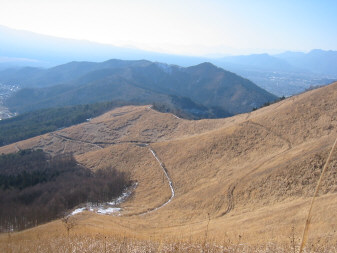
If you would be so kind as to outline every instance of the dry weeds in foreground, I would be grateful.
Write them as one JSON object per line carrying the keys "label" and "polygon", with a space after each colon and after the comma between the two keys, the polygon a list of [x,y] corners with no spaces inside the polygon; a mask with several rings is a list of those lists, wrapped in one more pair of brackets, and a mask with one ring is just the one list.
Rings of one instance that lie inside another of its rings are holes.
{"label": "dry weeds in foreground", "polygon": [[[112,252],[116,253],[120,252],[127,253],[135,252],[139,253],[158,252],[189,252],[216,253],[224,252],[233,253],[246,252],[261,253],[270,252],[279,253],[298,252],[299,245],[295,245],[290,237],[289,244],[279,245],[271,243],[255,246],[243,244],[243,238],[240,237],[235,240],[226,239],[221,243],[217,243],[210,240],[206,243],[202,239],[194,241],[166,241],[142,240],[126,237],[119,237],[107,236],[102,234],[90,235],[80,235],[60,236],[46,240],[38,237],[36,240],[16,240],[8,233],[7,240],[0,243],[0,252],[14,253],[17,252],[38,252],[42,253],[67,252],[77,253],[94,252],[103,253]],[[333,246],[324,246],[326,244],[317,242],[305,248],[303,252],[319,253],[330,252],[337,252],[337,245]]]}
{"label": "dry weeds in foreground", "polygon": [[322,180],[328,165],[337,143],[337,138],[336,138],[325,164],[323,168],[319,179],[317,183],[313,197],[311,203],[306,221],[304,230],[299,251],[299,253],[302,253],[307,240],[308,233],[309,231],[309,227],[311,220],[312,216],[311,212],[312,212],[313,205],[317,196]]}

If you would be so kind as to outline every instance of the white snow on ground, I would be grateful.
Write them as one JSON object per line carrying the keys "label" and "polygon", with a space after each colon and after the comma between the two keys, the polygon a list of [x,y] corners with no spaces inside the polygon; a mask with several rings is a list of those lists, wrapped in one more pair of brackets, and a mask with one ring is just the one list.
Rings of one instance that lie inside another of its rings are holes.
{"label": "white snow on ground", "polygon": [[109,214],[118,213],[118,215],[120,215],[119,212],[123,209],[116,207],[111,207],[106,205],[106,203],[103,203],[99,205],[94,205],[90,203],[87,203],[85,207],[78,208],[73,211],[69,216],[71,216],[75,215],[84,211],[89,211],[94,212],[98,214]]}
{"label": "white snow on ground", "polygon": [[107,202],[108,205],[116,206],[122,203],[131,195],[132,191],[125,191],[127,192],[123,192],[121,196],[114,200],[110,202]]}
{"label": "white snow on ground", "polygon": [[84,211],[89,211],[94,212],[100,214],[113,214],[122,215],[119,213],[123,210],[121,209],[123,208],[117,207],[126,200],[132,193],[135,189],[137,187],[138,183],[136,182],[126,189],[122,194],[122,195],[110,202],[96,204],[90,203],[86,203],[84,207],[81,207],[74,210],[70,213],[70,216],[75,215]]}
{"label": "white snow on ground", "polygon": [[70,215],[73,216],[71,215],[75,215],[82,212],[87,208],[83,207],[82,208],[78,208],[73,211]]}
{"label": "white snow on ground", "polygon": [[161,168],[162,168],[167,179],[168,180],[171,191],[171,198],[167,201],[168,202],[163,205],[165,205],[170,202],[175,195],[175,190],[174,192],[173,184],[168,174],[166,169],[163,164],[159,159],[156,154],[151,148],[150,150],[151,152],[156,159],[159,163]]}
{"label": "white snow on ground", "polygon": [[164,173],[169,183],[169,186],[171,190],[171,197],[166,202],[159,206],[153,209],[149,210],[144,213],[143,213],[139,215],[144,215],[150,213],[154,211],[156,211],[161,208],[165,206],[169,203],[170,203],[172,199],[173,199],[175,195],[175,191],[174,190],[172,181],[167,172],[167,170],[164,166],[163,164],[157,156],[155,152],[155,151],[150,148],[149,150],[150,150],[152,154],[158,162]]}
{"label": "white snow on ground", "polygon": [[111,214],[120,212],[123,209],[115,207],[110,207],[103,204],[96,206],[90,205],[92,204],[87,203],[86,207],[83,207],[75,209],[70,215],[70,216],[75,215],[84,211],[89,211],[94,212],[100,214]]}
{"label": "white snow on ground", "polygon": [[96,212],[100,214],[109,214],[113,213],[118,212],[122,209],[120,208],[118,208],[110,207],[105,209],[101,208],[98,208]]}
{"label": "white snow on ground", "polygon": [[[89,211],[94,212],[98,214],[111,215],[121,215],[122,208],[118,207],[121,203],[125,202],[135,189],[137,187],[138,183],[136,182],[125,190],[122,194],[122,195],[112,201],[98,204],[88,203],[83,207],[75,209],[70,215],[75,215],[84,211]],[[144,215],[150,213],[159,209],[167,205],[175,196],[175,192],[172,181],[168,174],[167,170],[164,165],[157,156],[155,152],[155,151],[150,148],[149,149],[150,151],[154,157],[158,162],[166,177],[168,181],[170,189],[171,189],[171,196],[166,202],[161,205],[157,207],[140,214],[138,215]]]}

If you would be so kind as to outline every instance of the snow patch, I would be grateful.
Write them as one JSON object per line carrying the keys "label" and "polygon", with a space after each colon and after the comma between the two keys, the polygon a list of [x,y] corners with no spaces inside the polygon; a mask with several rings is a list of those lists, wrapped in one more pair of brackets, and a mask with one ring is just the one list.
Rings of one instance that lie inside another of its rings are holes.
{"label": "snow patch", "polygon": [[101,203],[97,204],[91,203],[86,203],[85,206],[76,209],[71,212],[69,216],[75,215],[84,211],[89,211],[94,212],[98,214],[106,214],[104,215],[112,214],[116,214],[121,215],[120,213],[123,209],[119,207],[118,206],[127,200],[138,185],[138,181],[126,189],[122,194],[122,195],[115,199],[109,202]]}
{"label": "snow patch", "polygon": [[73,211],[70,215],[73,216],[71,215],[75,215],[82,212],[87,208],[83,207],[82,208],[78,208]]}
{"label": "snow patch", "polygon": [[180,119],[181,119],[181,118],[174,114],[172,114],[175,118]]}
{"label": "snow patch", "polygon": [[110,207],[105,209],[101,208],[98,208],[96,212],[100,214],[110,214],[121,211],[121,208]]}
{"label": "snow patch", "polygon": [[149,148],[150,151],[154,157],[158,162],[166,177],[169,183],[169,186],[171,190],[171,196],[166,202],[159,206],[153,209],[147,211],[139,215],[143,215],[148,214],[152,212],[156,211],[161,208],[165,206],[172,201],[172,200],[175,196],[175,190],[174,190],[172,181],[168,174],[167,170],[164,165],[160,160],[153,149]]}

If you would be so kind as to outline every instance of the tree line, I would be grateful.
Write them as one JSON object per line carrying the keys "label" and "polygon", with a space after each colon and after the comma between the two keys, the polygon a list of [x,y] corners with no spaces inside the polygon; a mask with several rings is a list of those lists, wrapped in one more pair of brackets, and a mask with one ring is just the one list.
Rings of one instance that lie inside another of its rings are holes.
{"label": "tree line", "polygon": [[0,155],[0,232],[25,229],[63,216],[66,211],[71,209],[80,204],[85,202],[100,203],[110,201],[121,194],[124,189],[131,184],[131,182],[128,175],[111,168],[108,168],[94,172],[78,164],[72,155],[69,154],[52,157],[41,150],[22,150],[17,153]]}

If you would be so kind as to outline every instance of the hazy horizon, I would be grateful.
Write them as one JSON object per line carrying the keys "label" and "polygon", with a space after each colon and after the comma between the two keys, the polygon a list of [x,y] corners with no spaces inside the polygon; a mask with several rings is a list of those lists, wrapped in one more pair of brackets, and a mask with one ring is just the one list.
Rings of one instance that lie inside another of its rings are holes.
{"label": "hazy horizon", "polygon": [[102,0],[94,1],[84,0],[48,2],[40,0],[27,1],[19,0],[13,0],[2,4],[0,11],[0,25],[19,30],[24,30],[56,37],[81,40],[163,53],[196,56],[210,56],[215,57],[227,55],[262,53],[274,54],[289,51],[307,52],[313,49],[336,50],[337,33],[334,28],[337,18],[334,14],[337,4],[333,1],[318,2],[314,1],[269,1],[263,0],[253,1],[187,1],[181,2],[177,1],[161,2],[151,0],[143,1],[106,1]]}
{"label": "hazy horizon", "polygon": [[[275,55],[280,53],[291,52],[309,53],[311,51],[316,50],[333,51],[337,51],[337,50],[326,49],[318,48],[313,48],[306,50],[286,50],[288,49],[280,50],[273,50],[255,49],[252,51],[245,49],[237,50],[231,53],[210,53],[201,55],[195,54],[190,54],[182,52],[183,53],[171,53],[166,51],[162,51],[154,49],[149,49],[138,47],[135,45],[117,45],[85,39],[81,39],[65,37],[61,37],[56,35],[45,34],[23,29],[20,29],[2,25],[0,23],[0,27],[14,31],[30,34],[38,36],[50,37],[51,38],[58,39],[66,41],[76,41],[80,43],[91,43],[104,46],[113,46],[128,49],[133,49],[146,51],[155,53],[170,54],[179,56],[188,56],[205,57],[205,59],[210,58],[208,59],[230,56],[248,55],[261,54],[266,54]],[[7,61],[16,60],[28,60],[33,61],[33,59],[27,58],[23,58],[9,57],[0,55],[0,60],[3,59]]]}

